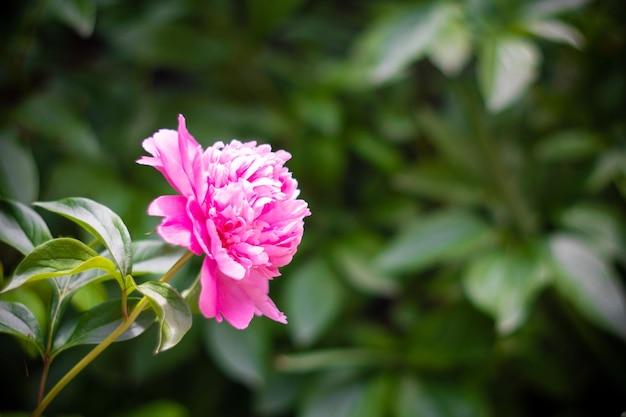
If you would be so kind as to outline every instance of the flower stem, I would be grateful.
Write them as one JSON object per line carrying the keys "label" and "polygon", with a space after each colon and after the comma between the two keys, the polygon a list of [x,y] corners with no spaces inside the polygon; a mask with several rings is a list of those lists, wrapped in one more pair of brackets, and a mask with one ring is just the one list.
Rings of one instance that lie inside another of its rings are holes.
{"label": "flower stem", "polygon": [[[31,417],[39,417],[51,402],[66,385],[73,379],[90,363],[97,357],[132,325],[142,312],[149,304],[148,298],[144,295],[129,315],[123,318],[122,323],[84,357],[57,382],[39,403],[31,415]],[[160,281],[165,282],[169,281],[194,254],[188,251],[161,277]]]}
{"label": "flower stem", "polygon": [[128,317],[111,333],[75,365],[68,373],[64,375],[46,395],[31,415],[31,417],[39,417],[45,409],[61,390],[104,350],[129,328],[139,315],[144,308],[148,305],[147,297],[143,297],[136,306]]}
{"label": "flower stem", "polygon": [[51,358],[47,352],[43,362],[43,368],[37,399],[37,403],[40,404],[44,395],[45,387],[48,375],[51,362]]}
{"label": "flower stem", "polygon": [[191,251],[186,251],[181,257],[160,279],[159,281],[164,282],[168,282],[186,263],[194,255]]}

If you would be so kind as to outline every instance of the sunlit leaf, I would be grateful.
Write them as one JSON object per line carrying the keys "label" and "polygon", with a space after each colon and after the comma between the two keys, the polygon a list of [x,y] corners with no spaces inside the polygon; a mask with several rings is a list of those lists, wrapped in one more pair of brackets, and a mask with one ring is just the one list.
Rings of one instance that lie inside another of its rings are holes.
{"label": "sunlit leaf", "polygon": [[374,264],[384,272],[389,273],[400,274],[418,271],[445,260],[458,258],[473,248],[478,246],[488,240],[492,234],[491,229],[481,220],[469,212],[463,211],[449,211],[427,216],[423,216],[416,223],[407,225],[401,233],[391,240],[387,246],[373,259]]}
{"label": "sunlit leaf", "polygon": [[96,20],[97,0],[50,0],[47,5],[55,16],[74,29],[77,33],[83,37],[89,37],[93,32]]}
{"label": "sunlit leaf", "polygon": [[447,21],[432,41],[429,48],[428,54],[433,63],[446,75],[450,77],[458,74],[465,66],[471,57],[472,47],[472,35],[463,18],[460,7],[451,11]]}
{"label": "sunlit leaf", "polygon": [[71,238],[58,238],[46,242],[36,248],[25,257],[16,269],[12,279],[2,292],[16,288],[25,283],[48,278],[72,275],[91,269],[101,269],[111,274],[116,274],[115,266],[110,260],[100,256],[92,249],[81,242]]}
{"label": "sunlit leaf", "polygon": [[538,69],[541,57],[537,47],[527,39],[509,36],[499,36],[484,41],[478,57],[478,82],[488,109],[493,112],[497,112],[503,110],[521,97],[538,75]]}
{"label": "sunlit leaf", "polygon": [[254,319],[245,330],[239,330],[234,328],[227,323],[220,323],[213,321],[206,321],[204,325],[204,345],[215,360],[216,365],[226,374],[239,381],[253,387],[258,386],[265,380],[269,356],[269,342],[266,330],[262,321]]}
{"label": "sunlit leaf", "polygon": [[524,28],[529,32],[537,36],[556,42],[560,42],[568,44],[576,48],[581,48],[584,44],[584,37],[577,29],[559,20],[535,20],[524,23]]}
{"label": "sunlit leaf", "polygon": [[52,202],[39,202],[35,205],[63,216],[71,220],[89,232],[101,242],[111,253],[123,276],[130,274],[132,267],[132,244],[129,232],[125,225],[118,215],[105,206],[89,199],[76,197],[77,198],[68,198]]}
{"label": "sunlit leaf", "polygon": [[356,62],[360,65],[371,66],[371,83],[381,83],[396,77],[411,63],[425,54],[455,10],[455,6],[447,2],[434,2],[429,4],[421,4],[416,6],[400,7],[382,18],[366,32],[357,47],[356,56]]}
{"label": "sunlit leaf", "polygon": [[[80,345],[97,344],[101,342],[123,323],[122,306],[121,301],[118,299],[105,302],[82,314],[78,320],[73,322],[64,324],[59,330],[55,337],[52,350],[54,355],[72,347]],[[141,334],[154,322],[155,316],[154,312],[150,309],[142,312],[134,323],[121,335],[115,341],[117,342],[127,340],[135,337]],[[129,310],[136,305],[140,299],[134,298],[129,298],[128,303]]]}
{"label": "sunlit leaf", "polygon": [[33,201],[37,198],[39,191],[39,180],[37,167],[31,152],[25,149],[9,136],[2,134],[0,137],[0,195],[25,203],[29,203]]}
{"label": "sunlit leaf", "polygon": [[550,245],[555,264],[556,272],[554,282],[557,290],[585,316],[597,325],[625,339],[626,338],[626,292],[615,271],[608,262],[597,254],[582,240],[573,236],[560,234],[552,237]]}
{"label": "sunlit leaf", "polygon": [[585,243],[599,254],[603,255],[607,259],[619,259],[626,260],[626,226],[621,220],[620,211],[612,208],[611,206],[602,204],[581,203],[572,206],[563,211],[559,219],[562,225],[569,230],[579,233],[584,237]]}
{"label": "sunlit leaf", "polygon": [[156,281],[148,281],[141,284],[136,287],[138,291],[149,299],[150,303],[156,312],[160,326],[159,341],[154,353],[160,353],[173,347],[180,342],[183,337],[191,327],[192,323],[192,318],[190,308],[177,290],[167,283]]}
{"label": "sunlit leaf", "polygon": [[40,327],[44,329],[48,322],[48,299],[46,299],[44,291],[42,291],[42,287],[32,286],[22,286],[11,291],[0,294],[0,301],[11,302],[16,302],[25,306],[35,317],[39,323]]}
{"label": "sunlit leaf", "polygon": [[507,334],[516,330],[526,319],[539,290],[547,284],[547,271],[539,252],[531,248],[524,250],[495,250],[472,261],[463,279],[464,289],[471,302],[484,311],[494,317],[498,331],[503,334]]}
{"label": "sunlit leaf", "polygon": [[31,311],[22,304],[17,302],[0,301],[0,332],[10,334],[35,345],[42,356],[44,349],[44,344],[43,333],[37,320]]}
{"label": "sunlit leaf", "polygon": [[51,234],[44,220],[30,207],[16,201],[6,200],[0,198],[0,240],[13,247],[25,255],[27,254],[37,246],[51,239]]}
{"label": "sunlit leaf", "polygon": [[286,288],[285,311],[290,321],[289,330],[294,341],[301,345],[310,345],[316,341],[333,321],[340,312],[342,302],[345,294],[335,275],[326,262],[320,258],[305,264],[290,273],[289,280],[285,282]]}

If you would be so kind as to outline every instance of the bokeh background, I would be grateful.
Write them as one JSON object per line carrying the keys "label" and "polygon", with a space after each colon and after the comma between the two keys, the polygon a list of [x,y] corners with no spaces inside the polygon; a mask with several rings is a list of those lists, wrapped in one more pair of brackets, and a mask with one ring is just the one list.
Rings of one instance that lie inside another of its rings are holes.
{"label": "bokeh background", "polygon": [[[622,0],[325,1],[321,0],[42,0],[2,1],[0,20],[0,190],[5,197],[27,202],[83,195],[109,206],[121,216],[137,239],[154,230],[158,220],[145,215],[151,199],[172,192],[157,171],[134,163],[143,153],[140,142],[160,128],[175,128],[178,113],[185,114],[190,132],[206,147],[218,140],[257,140],[292,153],[289,164],[313,213],[306,221],[305,237],[295,259],[272,284],[271,295],[291,321],[285,326],[258,317],[244,332],[196,316],[192,330],[175,349],[154,357],[156,328],[134,340],[116,344],[74,381],[51,405],[47,416],[185,417],[190,416],[331,417],[620,416],[626,409],[626,8]],[[10,336],[0,335],[0,415],[32,410],[41,364]],[[50,379],[57,379],[86,349],[78,347],[56,360]],[[7,277],[20,259],[4,245],[0,257]],[[68,224],[46,216],[56,236],[78,233]],[[46,305],[24,292],[31,305]],[[197,262],[182,274],[194,275]]]}

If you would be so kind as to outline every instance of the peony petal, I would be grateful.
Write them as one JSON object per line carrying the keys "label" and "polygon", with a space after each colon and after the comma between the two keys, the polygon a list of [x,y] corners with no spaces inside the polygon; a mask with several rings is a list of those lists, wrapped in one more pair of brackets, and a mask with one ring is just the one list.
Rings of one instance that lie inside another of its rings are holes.
{"label": "peony petal", "polygon": [[222,318],[219,314],[218,305],[217,280],[215,276],[215,268],[214,261],[205,256],[202,266],[200,279],[201,287],[201,292],[199,298],[199,308],[201,313],[208,318],[215,318],[221,322]]}
{"label": "peony petal", "polygon": [[243,266],[234,260],[223,247],[215,225],[211,220],[207,220],[206,227],[211,241],[210,244],[210,254],[217,264],[221,272],[234,279],[241,279],[245,276],[246,270]]}
{"label": "peony petal", "polygon": [[201,274],[201,292],[199,300],[199,308],[203,315],[208,318],[216,318],[217,321],[221,321],[223,316],[234,328],[243,329],[247,327],[254,316],[256,308],[252,300],[239,284],[239,281],[236,281],[224,275],[219,269],[214,261],[206,257],[203,263]]}
{"label": "peony petal", "polygon": [[286,315],[280,311],[268,295],[269,287],[268,280],[260,275],[250,274],[250,277],[242,282],[243,289],[252,301],[256,309],[257,314],[263,315],[275,321],[285,324],[287,323]]}
{"label": "peony petal", "polygon": [[186,127],[186,121],[182,114],[178,117],[178,149],[180,157],[180,166],[188,179],[197,201],[204,201],[208,187],[208,183],[204,180],[204,176],[202,168],[202,159],[203,149],[188,131]]}
{"label": "peony petal", "polygon": [[280,274],[278,268],[290,262],[301,240],[304,228],[303,218],[310,215],[307,203],[296,198],[299,194],[298,183],[284,164],[292,156],[284,151],[273,152],[269,145],[259,145],[255,142],[243,143],[235,139],[228,143],[218,142],[204,150],[188,131],[184,117],[179,114],[177,131],[162,129],[143,142],[143,147],[150,156],[143,156],[138,163],[155,167],[181,195],[159,197],[149,206],[149,214],[163,217],[157,231],[166,242],[186,247],[198,254],[205,254],[201,275],[201,291],[199,306],[204,315],[220,321],[225,319],[236,328],[246,328],[255,314],[264,315],[279,322],[286,323],[286,317],[276,306],[269,296],[269,281]]}
{"label": "peony petal", "polygon": [[163,129],[158,131],[150,138],[144,140],[143,145],[144,149],[153,155],[153,158],[148,157],[144,157],[137,161],[138,163],[153,166],[161,172],[173,188],[183,195],[188,196],[194,194],[194,187],[196,179],[193,175],[189,176],[185,168],[191,164],[194,159],[200,159],[200,154],[196,157],[192,154],[202,152],[201,148],[195,140],[188,134],[185,138],[185,142],[187,153],[181,155],[181,146],[178,132],[173,130]]}
{"label": "peony petal", "polygon": [[188,216],[186,207],[187,201],[183,196],[160,196],[151,203],[148,208],[148,214],[154,216],[162,216],[163,220],[157,228],[159,235],[168,243],[179,246],[185,247],[197,254],[201,253],[197,245],[192,244],[194,240],[192,236],[193,224],[192,220]]}

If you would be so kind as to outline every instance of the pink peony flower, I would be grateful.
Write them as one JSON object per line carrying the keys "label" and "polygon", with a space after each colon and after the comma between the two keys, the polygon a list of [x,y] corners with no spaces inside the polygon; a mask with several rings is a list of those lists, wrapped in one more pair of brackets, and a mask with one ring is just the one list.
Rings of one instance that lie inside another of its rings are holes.
{"label": "pink peony flower", "polygon": [[201,290],[199,308],[203,315],[221,322],[223,318],[236,328],[245,329],[255,314],[264,315],[278,322],[286,323],[286,318],[269,297],[269,281],[280,274],[278,269],[291,261],[303,234],[303,217],[311,215],[306,202],[297,198],[299,194],[296,181],[284,164],[292,155],[282,150],[272,152],[270,145],[258,145],[254,142],[242,143],[234,139],[228,144],[218,142],[204,150],[186,129],[184,116],[179,115],[178,131],[163,129],[143,141],[143,147],[151,156],[142,156],[137,163],[152,166],[160,171],[179,195],[160,196],[150,204],[147,214],[164,217],[156,230],[166,242],[187,248],[198,255],[204,255],[201,277]]}

